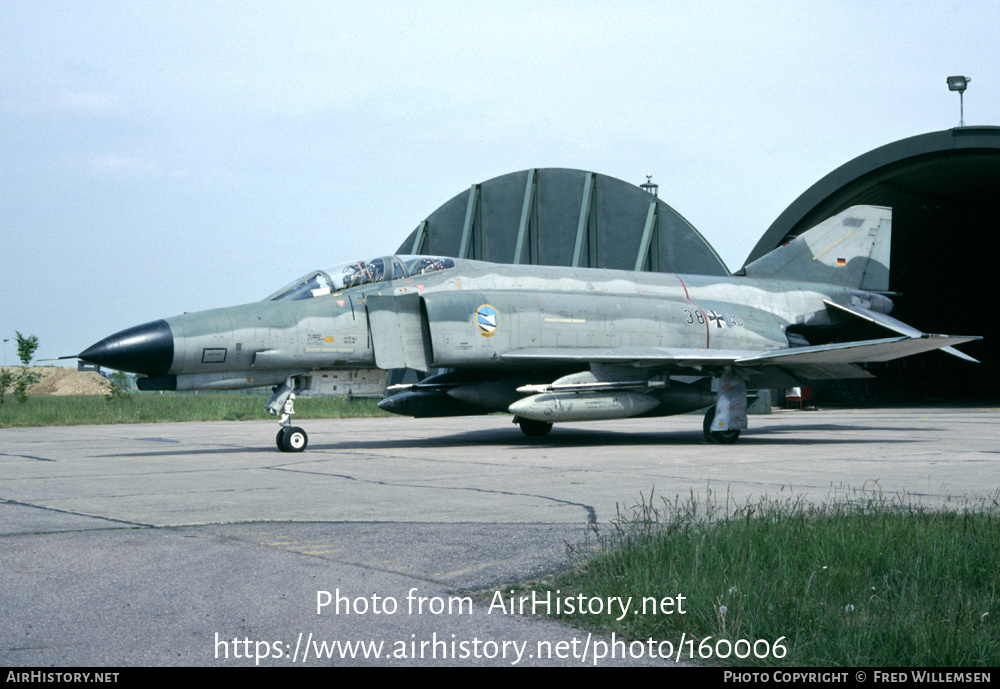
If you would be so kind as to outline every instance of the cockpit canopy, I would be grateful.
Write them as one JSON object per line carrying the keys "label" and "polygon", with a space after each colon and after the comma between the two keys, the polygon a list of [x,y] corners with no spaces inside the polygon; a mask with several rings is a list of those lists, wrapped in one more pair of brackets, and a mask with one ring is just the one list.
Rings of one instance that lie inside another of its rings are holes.
{"label": "cockpit canopy", "polygon": [[456,267],[453,258],[430,256],[389,256],[341,264],[325,270],[314,271],[293,282],[266,298],[265,301],[298,300],[317,297],[368,284],[416,276],[448,269]]}

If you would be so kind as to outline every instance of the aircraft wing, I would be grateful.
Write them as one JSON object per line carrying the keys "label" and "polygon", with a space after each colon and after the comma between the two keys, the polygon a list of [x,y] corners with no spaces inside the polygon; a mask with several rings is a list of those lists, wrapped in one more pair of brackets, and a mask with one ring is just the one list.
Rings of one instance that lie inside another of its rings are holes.
{"label": "aircraft wing", "polygon": [[502,354],[501,359],[512,363],[557,364],[589,363],[615,365],[629,365],[637,367],[670,366],[670,367],[699,369],[703,367],[727,365],[734,363],[740,357],[753,355],[757,353],[751,350],[720,350],[684,348],[632,347],[608,348],[577,348],[560,347],[516,350]]}
{"label": "aircraft wing", "polygon": [[794,378],[807,380],[872,377],[869,373],[854,364],[865,362],[882,362],[982,338],[922,334],[914,337],[909,336],[763,351],[668,348],[553,348],[516,350],[502,355],[502,359],[513,363],[550,364],[597,364],[666,369],[691,372],[730,366],[743,368],[750,374],[766,375],[768,369],[773,367]]}
{"label": "aircraft wing", "polygon": [[911,336],[802,347],[769,351],[742,357],[733,363],[740,365],[752,365],[821,364],[843,364],[867,362],[882,362],[980,339],[978,336],[955,336],[922,334],[917,336]]}

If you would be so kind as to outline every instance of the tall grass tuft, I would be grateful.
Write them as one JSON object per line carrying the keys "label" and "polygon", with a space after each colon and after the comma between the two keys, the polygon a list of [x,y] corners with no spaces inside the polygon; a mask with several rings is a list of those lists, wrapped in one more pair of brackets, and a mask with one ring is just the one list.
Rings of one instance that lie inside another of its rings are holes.
{"label": "tall grass tuft", "polygon": [[[652,494],[620,512],[614,523],[595,534],[600,553],[560,579],[544,583],[541,588],[589,596],[657,597],[685,595],[686,615],[629,614],[619,623],[612,617],[577,616],[578,621],[635,638],[679,641],[682,634],[699,642],[707,638],[774,642],[783,636],[788,655],[721,659],[713,653],[709,663],[836,666],[999,666],[1000,660],[1000,504],[997,499],[956,510],[930,510],[914,504],[911,500],[868,493],[830,504],[814,505],[799,499],[761,499],[740,505],[717,501],[710,493],[707,499],[654,500]],[[732,645],[721,643],[723,654]]]}

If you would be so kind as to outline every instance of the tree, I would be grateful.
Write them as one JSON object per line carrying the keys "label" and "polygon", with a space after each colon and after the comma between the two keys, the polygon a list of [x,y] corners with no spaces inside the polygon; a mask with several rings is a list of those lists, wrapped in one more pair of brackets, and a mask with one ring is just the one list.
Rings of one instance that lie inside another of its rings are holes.
{"label": "tree", "polygon": [[25,336],[15,330],[17,344],[18,356],[21,362],[21,372],[17,379],[17,402],[22,403],[27,401],[27,389],[41,381],[41,374],[30,370],[30,364],[39,345],[38,336]]}
{"label": "tree", "polygon": [[108,392],[104,395],[105,399],[107,403],[115,402],[130,401],[133,396],[131,389],[131,382],[128,374],[124,372],[116,371],[109,376],[107,380],[109,387]]}
{"label": "tree", "polygon": [[6,368],[0,368],[0,404],[3,403],[6,391],[12,388],[14,383],[14,374]]}

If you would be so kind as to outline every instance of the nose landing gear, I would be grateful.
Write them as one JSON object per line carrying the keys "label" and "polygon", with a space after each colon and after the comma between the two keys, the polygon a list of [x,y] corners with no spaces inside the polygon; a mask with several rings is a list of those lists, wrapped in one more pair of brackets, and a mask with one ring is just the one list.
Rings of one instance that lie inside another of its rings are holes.
{"label": "nose landing gear", "polygon": [[302,452],[308,446],[308,436],[302,428],[291,425],[291,418],[294,413],[294,379],[290,377],[283,386],[278,386],[273,389],[273,393],[266,405],[267,412],[273,416],[280,416],[281,427],[276,436],[276,447],[283,452]]}

